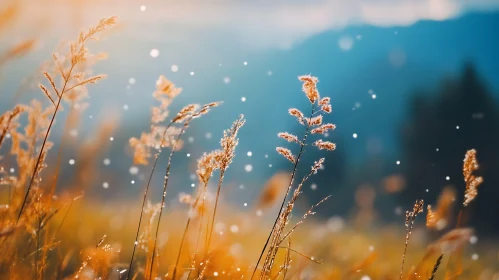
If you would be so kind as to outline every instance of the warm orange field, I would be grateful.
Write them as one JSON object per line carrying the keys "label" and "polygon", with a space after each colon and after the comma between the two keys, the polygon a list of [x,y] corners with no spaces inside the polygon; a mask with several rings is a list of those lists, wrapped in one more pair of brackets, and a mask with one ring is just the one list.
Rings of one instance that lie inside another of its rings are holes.
{"label": "warm orange field", "polygon": [[[0,184],[3,188],[0,212],[0,279],[231,279],[458,279],[499,279],[497,268],[498,253],[484,240],[477,243],[477,238],[461,216],[469,215],[468,204],[472,203],[483,178],[472,175],[478,167],[473,149],[465,155],[463,171],[466,194],[463,205],[453,205],[462,211],[459,217],[452,218],[451,204],[456,200],[452,191],[444,190],[435,208],[427,207],[422,200],[407,208],[405,224],[382,226],[371,223],[370,214],[373,208],[363,208],[355,219],[349,222],[335,216],[326,221],[313,218],[313,214],[327,198],[310,208],[308,212],[298,212],[295,206],[305,182],[321,169],[324,159],[317,159],[311,167],[299,162],[305,147],[334,153],[336,145],[319,137],[335,128],[335,124],[323,123],[323,115],[332,113],[329,97],[321,97],[317,88],[318,78],[310,76],[300,76],[304,97],[310,101],[310,114],[292,108],[287,112],[303,126],[303,136],[280,132],[279,137],[300,151],[295,155],[287,147],[277,147],[277,152],[290,161],[293,168],[291,174],[276,174],[263,189],[260,199],[242,210],[224,199],[224,177],[237,151],[239,129],[243,129],[245,118],[241,115],[224,133],[218,150],[205,153],[198,161],[197,169],[198,185],[193,194],[183,194],[176,200],[167,192],[173,153],[182,148],[182,136],[192,122],[220,106],[221,102],[187,105],[177,113],[169,113],[169,106],[181,90],[164,76],[159,77],[153,97],[157,104],[152,111],[150,127],[144,127],[145,133],[129,140],[136,164],[147,165],[151,174],[164,174],[163,197],[151,197],[148,184],[144,185],[145,193],[135,199],[122,201],[86,197],[89,177],[98,176],[92,165],[93,159],[106,148],[104,143],[115,124],[103,122],[102,129],[96,132],[96,142],[79,148],[82,158],[72,186],[61,191],[58,184],[62,148],[52,144],[50,134],[53,127],[77,121],[79,115],[86,107],[86,96],[92,92],[92,84],[99,82],[106,75],[88,75],[91,66],[104,57],[90,54],[86,44],[117,24],[117,18],[111,17],[102,20],[67,44],[64,53],[55,53],[43,69],[40,84],[40,96],[28,105],[21,104],[0,115]],[[14,57],[30,50],[27,42],[9,51]],[[304,178],[294,178],[298,169],[311,170]],[[63,108],[70,111],[69,118],[63,121],[58,114]],[[454,229],[445,227],[450,219],[457,219],[458,227]],[[166,170],[154,170],[158,161],[167,162]],[[10,172],[6,166],[15,166],[15,172]]]}

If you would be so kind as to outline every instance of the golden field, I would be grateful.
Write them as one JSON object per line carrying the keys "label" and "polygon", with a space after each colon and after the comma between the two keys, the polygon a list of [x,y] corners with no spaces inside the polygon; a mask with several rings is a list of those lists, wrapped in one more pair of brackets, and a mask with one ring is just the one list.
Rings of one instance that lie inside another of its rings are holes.
{"label": "golden field", "polygon": [[[96,140],[77,148],[80,153],[79,168],[68,188],[58,188],[64,138],[59,146],[52,144],[50,134],[53,128],[77,122],[79,114],[87,107],[87,96],[92,94],[92,85],[107,77],[103,74],[91,75],[91,67],[105,58],[102,54],[92,54],[87,48],[88,43],[116,26],[118,18],[110,17],[103,19],[65,44],[43,65],[40,75],[40,95],[28,104],[20,104],[0,115],[0,183],[2,187],[0,215],[0,279],[317,279],[499,279],[498,252],[490,249],[488,240],[477,242],[473,229],[466,227],[466,220],[483,179],[473,174],[479,167],[474,149],[464,155],[463,178],[466,194],[464,198],[456,198],[454,192],[448,189],[441,194],[437,205],[432,208],[420,201],[406,206],[405,223],[402,215],[399,225],[383,225],[373,222],[374,209],[369,195],[358,204],[356,214],[349,220],[333,217],[328,220],[314,219],[313,214],[328,197],[314,205],[308,205],[309,211],[301,212],[295,207],[305,182],[322,168],[323,159],[318,159],[310,166],[300,161],[305,147],[333,153],[337,144],[321,139],[322,135],[335,129],[335,125],[323,122],[323,116],[331,112],[330,98],[319,95],[318,78],[308,75],[300,76],[304,98],[309,101],[310,113],[291,108],[287,111],[303,128],[302,136],[283,132],[277,136],[290,143],[275,150],[293,165],[291,173],[276,173],[262,189],[259,200],[242,209],[225,200],[224,177],[237,151],[239,129],[244,129],[245,118],[241,115],[223,134],[219,149],[205,153],[197,162],[197,185],[192,194],[182,194],[177,198],[168,192],[171,165],[175,164],[174,153],[182,148],[184,134],[192,122],[223,104],[218,101],[202,105],[190,103],[178,112],[170,112],[169,107],[182,90],[164,76],[158,78],[152,98],[156,103],[152,110],[150,124],[145,126],[142,134],[129,140],[135,164],[147,166],[147,176],[142,183],[144,192],[134,199],[110,200],[85,195],[89,190],[89,178],[98,175],[93,166],[94,159],[107,148],[105,144],[115,124],[103,121],[102,128],[95,132]],[[26,41],[13,47],[0,56],[0,65],[30,51],[33,41]],[[150,178],[157,173],[163,174],[162,197],[150,196]],[[297,170],[311,170],[304,178],[297,178]],[[70,112],[66,120],[58,119],[63,109]],[[166,162],[166,169],[156,169],[157,161]],[[460,209],[458,217],[453,217],[452,207]],[[6,20],[12,11],[6,10],[1,20]],[[456,227],[446,227],[453,220],[457,221]],[[92,48],[98,48],[98,43],[92,43]],[[295,154],[288,147],[295,147]]]}

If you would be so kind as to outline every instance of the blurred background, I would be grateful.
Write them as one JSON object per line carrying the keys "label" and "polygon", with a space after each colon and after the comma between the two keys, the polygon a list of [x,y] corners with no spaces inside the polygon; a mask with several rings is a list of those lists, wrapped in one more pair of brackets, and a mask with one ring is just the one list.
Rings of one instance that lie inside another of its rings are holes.
{"label": "blurred background", "polygon": [[[277,132],[286,131],[302,136],[303,128],[286,112],[291,106],[306,110],[309,106],[296,76],[306,74],[320,77],[319,90],[322,96],[330,96],[333,112],[327,119],[338,126],[328,137],[338,145],[333,153],[320,153],[312,149],[306,152],[300,175],[304,176],[313,160],[326,156],[325,168],[306,185],[304,208],[331,193],[332,197],[317,212],[332,222],[338,217],[360,219],[359,224],[390,222],[402,223],[405,211],[419,198],[433,205],[444,188],[454,189],[458,206],[464,194],[462,163],[466,150],[475,148],[484,182],[474,203],[472,224],[483,234],[499,232],[499,106],[499,0],[316,0],[312,1],[170,0],[2,0],[0,6],[0,111],[5,111],[17,103],[43,97],[37,86],[39,69],[61,42],[75,38],[79,31],[92,25],[104,16],[118,15],[120,26],[90,48],[95,52],[107,52],[109,57],[93,67],[94,74],[108,74],[108,79],[89,87],[91,99],[78,127],[65,131],[58,127],[51,136],[53,141],[61,138],[56,136],[68,132],[73,147],[64,151],[63,175],[69,183],[79,165],[78,145],[91,141],[105,120],[115,120],[118,125],[93,164],[100,174],[91,181],[94,187],[88,195],[105,201],[137,198],[143,189],[150,167],[134,166],[127,140],[149,129],[150,109],[154,102],[152,96],[158,76],[163,74],[185,91],[174,101],[172,113],[188,103],[201,103],[222,100],[224,105],[193,124],[185,138],[185,146],[174,158],[170,200],[177,201],[177,192],[190,192],[195,181],[196,160],[205,152],[217,148],[223,132],[242,112],[248,121],[241,131],[236,158],[227,175],[225,199],[242,208],[255,204],[265,184],[276,173],[290,170],[293,166],[275,152],[275,146],[289,146],[277,137]],[[160,171],[155,178],[153,200],[160,197],[163,176]],[[11,50],[23,43],[30,44],[25,52],[13,55]]]}

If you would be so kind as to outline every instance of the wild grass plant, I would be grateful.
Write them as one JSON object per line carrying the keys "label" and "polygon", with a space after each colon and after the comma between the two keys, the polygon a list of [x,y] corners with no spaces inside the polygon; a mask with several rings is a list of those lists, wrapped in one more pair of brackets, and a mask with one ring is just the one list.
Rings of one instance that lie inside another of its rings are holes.
{"label": "wild grass plant", "polygon": [[[318,78],[308,75],[299,77],[303,92],[310,105],[310,113],[305,114],[294,107],[287,112],[304,128],[301,136],[283,132],[278,137],[299,148],[296,156],[289,148],[277,147],[277,152],[292,163],[291,173],[278,173],[270,179],[255,206],[266,211],[264,217],[240,210],[224,199],[224,179],[237,152],[239,131],[244,128],[245,119],[241,114],[222,135],[219,149],[203,154],[197,161],[197,187],[191,194],[181,193],[176,207],[166,207],[172,167],[175,163],[175,153],[182,148],[184,134],[192,122],[220,106],[222,102],[186,105],[177,114],[170,114],[170,106],[182,90],[164,76],[158,78],[153,95],[155,101],[147,131],[129,140],[135,164],[147,166],[148,170],[142,195],[135,201],[120,203],[85,199],[85,177],[94,176],[91,166],[92,159],[101,151],[114,123],[104,123],[94,142],[78,147],[87,158],[87,164],[79,165],[86,176],[77,176],[69,188],[59,188],[62,147],[55,151],[50,135],[55,125],[65,126],[71,119],[61,120],[58,113],[66,106],[77,116],[89,105],[86,100],[92,84],[99,82],[106,75],[89,75],[91,66],[103,57],[89,53],[87,44],[115,25],[117,18],[109,17],[102,20],[67,44],[67,53],[53,53],[50,71],[43,71],[44,82],[38,85],[43,96],[27,104],[20,104],[0,115],[0,186],[9,190],[3,197],[5,202],[0,209],[0,279],[319,279],[458,279],[479,279],[485,270],[490,276],[496,272],[465,258],[466,244],[475,236],[461,216],[476,196],[483,179],[472,173],[479,168],[475,150],[468,151],[464,159],[463,170],[466,194],[454,229],[449,229],[452,203],[458,199],[452,190],[444,189],[435,208],[427,205],[426,226],[428,231],[446,232],[431,241],[417,222],[416,217],[424,211],[424,201],[417,200],[412,210],[406,212],[405,233],[391,227],[381,228],[371,237],[336,220],[327,222],[311,219],[306,226],[300,227],[329,196],[317,201],[298,219],[291,218],[296,212],[295,205],[307,180],[323,168],[324,158],[319,158],[313,163],[304,162],[303,155],[307,149],[314,148],[327,152],[336,150],[336,145],[323,139],[323,135],[334,130],[336,125],[323,122],[324,115],[332,112],[331,99],[319,95]],[[163,177],[162,194],[159,199],[151,197],[152,177],[159,172]],[[0,63],[30,49],[30,40],[0,56]],[[299,170],[310,164],[309,172],[302,178],[297,178]],[[7,159],[15,159],[13,171],[7,170]],[[50,151],[56,154],[55,160],[49,161],[47,155]],[[161,160],[167,163],[164,170],[157,169]],[[214,194],[208,190],[212,180],[216,187]],[[276,215],[271,214],[273,205],[277,207]],[[16,11],[6,11],[5,18],[9,15]]]}

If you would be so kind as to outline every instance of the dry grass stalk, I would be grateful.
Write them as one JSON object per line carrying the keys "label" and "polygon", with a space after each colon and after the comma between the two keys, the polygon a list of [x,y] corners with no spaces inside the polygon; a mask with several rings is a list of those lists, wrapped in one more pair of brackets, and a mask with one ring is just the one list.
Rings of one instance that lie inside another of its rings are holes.
{"label": "dry grass stalk", "polygon": [[[143,214],[146,219],[147,223],[144,230],[143,230],[138,239],[135,243],[136,246],[144,251],[146,258],[146,260],[149,260],[152,256],[154,248],[153,249],[154,241],[153,234],[154,226],[154,222],[158,215],[160,210],[160,203],[155,204],[151,204],[148,200]],[[143,270],[139,269],[139,270],[136,274],[137,276],[138,272],[144,272],[144,279],[147,279],[151,276],[149,275],[150,267],[148,266],[153,265],[149,261],[147,261],[145,265]],[[127,272],[130,273],[130,268]]]}
{"label": "dry grass stalk", "polygon": [[[75,74],[73,72],[77,67],[86,63],[89,55],[86,45],[87,41],[91,39],[96,39],[96,35],[101,32],[116,24],[116,17],[103,18],[96,26],[91,28],[86,32],[81,32],[78,38],[75,42],[70,43],[69,52],[69,57],[65,60],[59,59],[58,54],[53,55],[54,61],[58,66],[60,76],[63,86],[59,88],[55,86],[54,78],[47,73],[46,76],[56,97],[51,97],[50,93],[42,87],[43,92],[55,106],[40,149],[39,154],[32,172],[31,178],[26,190],[25,196],[21,205],[17,219],[19,221],[27,202],[29,195],[31,189],[39,171],[39,167],[46,152],[45,148],[47,140],[63,99],[74,104],[76,102],[86,97],[86,92],[83,87],[88,84],[92,84],[105,77],[104,75],[100,75],[89,78],[85,78],[84,72],[80,72]],[[56,104],[53,99],[57,100]]]}
{"label": "dry grass stalk", "polygon": [[283,265],[281,265],[279,271],[273,276],[275,277],[270,277],[270,279],[277,279],[281,274],[283,275],[282,279],[286,279],[286,278],[287,273],[291,267],[291,265],[290,265],[292,261],[291,257],[291,253],[294,253],[306,259],[311,262],[313,262],[317,264],[322,264],[322,262],[315,260],[314,257],[309,256],[296,250],[291,248],[291,239],[288,235],[287,241],[288,239],[288,243],[287,246],[279,246],[279,249],[284,249],[286,250],[286,254]]}
{"label": "dry grass stalk", "polygon": [[203,279],[204,275],[209,264],[209,260],[206,260],[204,263],[204,265],[198,276],[197,280],[199,280]]}
{"label": "dry grass stalk", "polygon": [[72,207],[75,201],[83,197],[83,194],[80,194],[71,199],[68,207],[57,229],[54,234],[53,241],[56,239],[68,215],[68,214]]}
{"label": "dry grass stalk", "polygon": [[[322,264],[321,262],[316,260],[312,257],[306,255],[295,250],[291,248],[291,234],[296,230],[298,226],[302,224],[309,215],[315,215],[314,209],[331,197],[332,196],[327,196],[316,204],[311,207],[303,216],[287,233],[283,234],[281,233],[280,239],[275,246],[275,252],[273,257],[267,257],[266,260],[268,259],[272,261],[274,260],[278,249],[287,249],[287,254],[283,264],[278,272],[273,279],[276,279],[282,272],[285,280],[287,272],[290,267],[291,259],[291,251],[317,264]],[[292,210],[295,202],[299,195],[300,191],[299,191],[294,194],[292,201],[288,202],[287,210],[288,209]],[[289,219],[291,218],[291,211],[289,211],[285,219],[284,225],[288,224]],[[288,245],[286,248],[280,245],[287,239],[288,241]],[[280,231],[282,232],[284,228]],[[264,265],[265,268],[265,262]]]}
{"label": "dry grass stalk", "polygon": [[153,150],[155,150],[154,162],[145,187],[139,219],[133,248],[126,279],[130,279],[131,272],[139,237],[142,220],[145,211],[146,203],[151,181],[161,154],[163,148],[172,146],[174,141],[174,137],[179,134],[178,130],[172,126],[175,122],[172,120],[163,128],[160,123],[165,120],[169,113],[168,108],[173,101],[173,99],[181,93],[182,89],[177,87],[163,75],[156,81],[156,89],[153,94],[153,97],[160,102],[159,106],[153,107],[151,118],[151,131],[148,133],[142,133],[140,139],[134,138],[129,139],[129,143],[134,152],[134,164],[148,164]]}
{"label": "dry grass stalk", "polygon": [[[208,183],[214,172],[217,168],[222,151],[216,150],[209,153],[204,153],[198,161],[197,169],[196,173],[200,182],[202,185],[202,189],[198,193],[196,200],[196,204],[201,196],[201,205],[196,207],[195,205],[189,214],[189,219],[195,218],[195,215],[200,215],[199,221],[199,225],[194,252],[191,263],[191,268],[186,279],[190,279],[191,273],[195,270],[196,264],[196,259],[198,255],[200,242],[203,231],[203,226],[205,214],[207,209],[206,202],[206,198]],[[206,227],[206,237],[208,230],[209,224],[207,222]],[[184,235],[187,234],[187,230],[184,231]],[[181,253],[179,249],[179,258]],[[174,269],[177,269],[177,265],[176,265]]]}
{"label": "dry grass stalk", "polygon": [[291,218],[292,211],[297,200],[301,193],[301,189],[306,181],[321,168],[324,161],[324,159],[321,159],[313,165],[309,174],[303,178],[301,182],[295,190],[291,199],[287,204],[285,211],[282,212],[279,222],[274,235],[271,241],[268,252],[263,265],[263,273],[267,272],[271,272],[277,253],[281,243],[287,238],[289,238],[299,225],[301,225],[308,216],[315,214],[314,209],[331,197],[329,196],[326,197],[313,206],[303,215],[302,219],[293,226],[287,233],[283,233],[286,225],[288,224]]}
{"label": "dry grass stalk", "polygon": [[[478,194],[477,187],[483,183],[483,177],[476,177],[473,173],[480,168],[476,157],[476,153],[477,153],[475,149],[471,149],[466,152],[465,157],[463,161],[463,175],[466,186],[465,187],[465,192],[463,204],[463,208],[459,212],[456,228],[463,226],[463,215],[466,210],[468,205],[475,199]],[[458,276],[462,273],[462,262],[463,248],[461,247],[456,250],[456,252],[449,257],[447,264],[446,270],[445,279],[452,279]]]}
{"label": "dry grass stalk", "polygon": [[[190,224],[192,219],[189,217],[186,223],[185,229],[184,229],[180,243],[179,251],[177,257],[174,268],[173,272],[172,277],[173,280],[176,278],[176,275],[178,267],[182,253],[182,251],[186,236],[189,229]],[[194,208],[196,207],[198,200],[196,200],[194,204],[191,206]]]}
{"label": "dry grass stalk", "polygon": [[410,238],[415,220],[418,214],[422,213],[424,208],[424,202],[423,200],[419,200],[414,204],[413,209],[412,211],[406,211],[405,225],[406,229],[404,252],[402,256],[402,261],[400,271],[399,279],[402,279],[403,272],[407,249]]}
{"label": "dry grass stalk", "polygon": [[177,144],[180,143],[180,139],[181,137],[189,126],[191,121],[202,116],[202,115],[206,114],[213,108],[219,106],[222,102],[213,102],[204,105],[198,109],[198,106],[193,105],[189,105],[183,108],[172,121],[179,123],[183,123],[182,129],[175,139],[170,153],[168,158],[167,165],[165,172],[162,197],[161,206],[157,223],[156,228],[154,240],[153,253],[150,262],[149,280],[153,277],[153,268],[154,262],[156,255],[157,243],[162,214],[164,208],[170,174],[170,170],[171,166],[172,158],[176,150]]}
{"label": "dry grass stalk", "polygon": [[175,86],[172,82],[162,75],[158,79],[156,83],[156,89],[153,94],[153,96],[160,104],[152,108],[151,123],[151,129],[149,133],[144,133],[138,138],[131,138],[129,141],[131,147],[134,153],[134,163],[136,164],[147,165],[152,156],[152,152],[155,151],[155,161],[162,148],[172,146],[174,137],[178,134],[178,129],[171,126],[176,122],[173,120],[166,125],[166,127],[161,125],[169,115],[169,108],[175,97],[179,95],[182,91],[182,89]]}
{"label": "dry grass stalk", "polygon": [[430,280],[434,280],[435,277],[439,267],[441,263],[442,257],[443,259],[443,255],[444,254],[440,255],[436,261],[432,271],[432,274],[430,278],[428,279]]}
{"label": "dry grass stalk", "polygon": [[[221,149],[212,152],[208,154],[205,153],[198,161],[197,175],[203,188],[198,193],[196,199],[191,205],[188,220],[181,239],[180,247],[173,273],[172,279],[175,279],[182,251],[183,246],[189,227],[191,220],[199,213],[201,214],[197,242],[193,259],[192,268],[188,276],[188,278],[195,267],[196,256],[199,244],[199,240],[202,232],[203,219],[205,210],[206,191],[208,183],[214,171],[220,169],[220,175],[218,183],[217,192],[211,223],[207,223],[205,251],[205,262],[207,262],[206,256],[209,249],[216,216],[216,212],[225,173],[232,161],[235,155],[235,149],[238,143],[238,132],[245,122],[242,114],[239,118],[235,121],[230,129],[224,131],[224,136],[221,140]],[[198,205],[201,199],[201,206]]]}
{"label": "dry grass stalk", "polygon": [[[99,25],[80,35],[77,41],[71,44],[68,56],[53,55],[56,72],[45,71],[44,76],[47,82],[38,86],[50,103],[48,107],[35,101],[28,106],[19,106],[10,112],[0,115],[0,147],[6,138],[12,137],[12,146],[10,152],[17,159],[16,174],[8,175],[4,168],[0,167],[0,184],[14,185],[19,192],[30,181],[24,199],[15,192],[13,196],[13,203],[0,208],[0,246],[4,257],[0,259],[0,270],[13,278],[21,279],[29,275],[36,279],[42,279],[52,274],[50,259],[61,242],[57,237],[76,198],[61,199],[54,196],[56,183],[47,191],[41,183],[41,172],[46,166],[45,159],[52,144],[47,139],[62,101],[68,102],[72,108],[84,108],[88,105],[82,102],[87,96],[85,85],[95,83],[106,76],[100,75],[86,77],[88,65],[97,57],[90,56],[83,44],[114,23],[114,17],[100,21]],[[146,266],[137,270],[147,279],[153,278],[157,273],[154,268],[159,267],[158,255],[158,232],[163,211],[173,155],[182,144],[180,139],[192,120],[206,113],[220,103],[211,103],[201,107],[194,104],[184,107],[166,126],[162,125],[169,116],[168,107],[181,90],[163,76],[158,79],[154,96],[161,104],[153,108],[151,131],[131,140],[135,164],[148,164],[154,154],[154,163],[144,195],[132,256],[128,270],[120,270],[119,275],[127,271],[130,277],[136,247],[146,252]],[[306,128],[304,136],[300,138],[287,132],[279,133],[278,137],[300,146],[300,152],[295,156],[290,149],[279,147],[275,150],[295,165],[291,174],[280,179],[287,182],[282,186],[268,186],[262,196],[260,206],[267,207],[275,202],[281,190],[286,192],[276,220],[260,256],[259,262],[267,249],[261,277],[275,279],[293,273],[291,279],[306,271],[302,268],[290,270],[291,253],[295,253],[315,263],[321,263],[291,248],[291,236],[317,206],[324,202],[329,196],[310,208],[296,224],[286,231],[295,204],[305,182],[322,167],[324,160],[320,159],[313,165],[310,173],[302,179],[289,198],[300,159],[306,146],[313,146],[330,151],[336,148],[334,143],[320,139],[307,144],[307,137],[316,134],[320,135],[335,129],[335,125],[324,122],[323,114],[332,112],[329,98],[321,98],[317,89],[317,77],[302,76],[303,90],[312,107],[312,113],[307,117],[297,109],[290,109],[289,113],[296,118]],[[212,267],[223,268],[227,257],[221,250],[208,253],[225,173],[235,154],[238,130],[244,123],[242,115],[224,135],[221,142],[222,149],[204,155],[199,159],[197,173],[200,185],[195,195],[184,194],[178,199],[189,206],[189,215],[182,237],[172,279],[176,278],[182,254],[183,247],[193,221],[199,217],[199,231],[189,274],[197,270],[197,279],[204,279],[213,272]],[[433,279],[445,252],[452,258],[460,254],[471,233],[471,229],[455,229],[430,246],[421,264],[413,268],[407,279],[425,278]],[[104,237],[95,245],[81,251],[83,263],[71,277],[83,279],[111,278],[116,267],[116,257],[118,250],[104,243]],[[149,186],[162,149],[167,147],[171,148],[165,178],[161,203],[154,205],[146,205]],[[476,197],[478,186],[484,181],[472,173],[478,169],[475,150],[469,150],[465,157],[463,169],[466,185],[464,208]],[[428,205],[427,227],[441,229],[440,222],[448,217],[452,198],[444,190],[435,209]],[[206,230],[203,231],[206,206],[207,183],[218,168],[221,172],[211,221],[206,221]],[[98,140],[85,145],[79,154],[83,154],[76,185],[86,184],[82,173],[96,173],[90,166],[92,157],[85,158],[86,154],[97,154],[101,148]],[[416,216],[423,211],[423,201],[418,201],[411,212],[406,213],[406,240],[400,273],[402,277],[406,252]],[[60,264],[55,264],[55,277],[61,279],[73,253],[67,252]],[[275,275],[273,269],[278,249],[286,249],[284,262]],[[206,236],[204,259],[196,266],[199,241],[204,232]],[[366,268],[375,260],[377,254],[373,252],[354,267],[355,271]],[[55,231],[51,231],[50,221],[68,205],[65,214]],[[15,55],[23,53],[31,48],[30,42],[16,47],[10,54]],[[26,113],[27,123],[23,131],[18,131],[22,112]],[[108,138],[109,127],[104,126],[98,138]],[[145,229],[141,232],[142,215],[149,221]],[[457,273],[448,277],[459,275],[462,269],[458,263]],[[0,28],[4,20],[0,10]],[[27,246],[15,246],[27,241]],[[440,255],[434,264],[435,253]],[[22,217],[19,223],[14,223],[18,211],[17,221]],[[432,260],[432,269],[427,263]],[[37,144],[43,140],[40,149]],[[287,247],[281,244],[287,240]]]}
{"label": "dry grass stalk", "polygon": [[[16,212],[22,201],[22,195],[23,187],[29,179],[29,175],[34,169],[35,175],[33,180],[37,185],[41,179],[39,175],[41,171],[45,166],[44,164],[35,165],[37,149],[36,145],[44,136],[49,125],[49,117],[53,112],[53,107],[44,108],[41,102],[33,100],[29,106],[25,106],[25,110],[27,114],[28,122],[23,131],[11,129],[10,134],[12,142],[10,152],[16,158],[18,173],[17,183],[12,198],[12,209]],[[38,156],[43,163],[49,149],[53,146],[53,142],[47,141],[45,143],[45,151]]]}
{"label": "dry grass stalk", "polygon": [[224,179],[225,173],[232,161],[235,156],[235,150],[238,144],[238,140],[237,136],[240,129],[245,123],[244,116],[240,115],[238,119],[233,123],[231,128],[224,131],[223,137],[220,141],[221,147],[220,157],[216,160],[220,174],[218,182],[215,202],[212,217],[209,233],[205,250],[205,254],[209,251],[214,225],[222,185]]}
{"label": "dry grass stalk", "polygon": [[463,172],[464,180],[466,184],[465,197],[463,204],[464,207],[467,207],[470,202],[474,200],[478,193],[477,190],[478,186],[483,182],[483,177],[477,177],[472,173],[478,169],[479,165],[476,158],[476,150],[472,149],[467,152],[463,161]]}
{"label": "dry grass stalk", "polygon": [[[282,235],[281,240],[277,243],[280,244],[294,232],[297,228],[299,226],[304,223],[305,219],[310,215],[314,215],[315,214],[314,209],[316,208],[323,203],[332,196],[330,195],[329,195],[311,207],[295,225],[286,233]],[[288,209],[292,209],[292,207],[296,201],[297,197],[298,197],[300,192],[297,192],[293,197],[293,198],[290,202]]]}
{"label": "dry grass stalk", "polygon": [[[302,185],[308,179],[309,175],[306,176],[300,185],[296,189],[293,197],[285,211],[285,204],[292,187],[300,159],[307,144],[307,139],[310,134],[324,134],[328,131],[334,129],[336,125],[330,124],[323,124],[323,117],[322,113],[331,113],[330,97],[321,98],[317,88],[318,79],[308,75],[306,76],[300,76],[299,79],[303,84],[302,89],[311,104],[311,112],[308,118],[298,109],[292,108],[288,110],[289,114],[297,119],[297,121],[305,127],[305,132],[303,137],[299,141],[297,136],[287,133],[282,133],[278,134],[279,137],[291,142],[299,144],[300,148],[298,155],[294,156],[290,150],[282,147],[276,147],[277,152],[293,163],[294,165],[290,180],[278,214],[260,255],[251,278],[253,278],[270,241],[270,246],[265,261],[261,275],[261,279],[268,277],[272,268],[274,261],[281,239],[282,232],[288,220],[294,205],[294,201],[299,194]],[[320,149],[325,149],[331,151],[335,149],[335,144],[331,142],[320,139],[313,143]],[[323,161],[323,158],[312,167],[313,173],[317,172]]]}
{"label": "dry grass stalk", "polygon": [[[291,239],[289,236],[288,240],[287,249],[286,247],[287,251],[286,257],[282,266],[283,272],[283,279],[286,279],[286,276],[289,269],[291,265],[291,250],[292,252],[291,245]],[[278,277],[280,273],[279,272],[276,276],[276,278]]]}
{"label": "dry grass stalk", "polygon": [[[85,85],[95,82],[104,77],[100,75],[85,79],[85,68],[92,59],[85,46],[86,42],[100,32],[115,24],[115,18],[109,18],[101,21],[97,26],[86,33],[81,33],[79,39],[75,42],[70,44],[69,53],[64,59],[57,54],[53,55],[54,63],[58,65],[58,72],[54,75],[45,73],[49,86],[41,85],[39,86],[46,98],[51,103],[49,107],[45,107],[41,102],[35,100],[29,105],[19,105],[12,111],[0,116],[0,144],[8,136],[12,139],[10,154],[15,157],[17,164],[16,173],[8,178],[10,184],[16,186],[13,195],[9,195],[9,202],[8,213],[2,215],[1,228],[13,228],[12,224],[18,224],[15,228],[19,228],[9,238],[9,242],[0,242],[3,251],[6,258],[0,260],[3,267],[6,260],[10,260],[13,267],[24,267],[26,261],[34,265],[26,271],[32,271],[34,279],[42,279],[46,277],[48,268],[55,269],[47,260],[49,254],[60,242],[56,238],[71,206],[72,202],[55,233],[51,233],[49,223],[64,206],[68,203],[65,198],[59,198],[54,195],[55,184],[46,184],[47,188],[41,184],[42,180],[40,173],[48,165],[44,162],[53,144],[48,138],[57,113],[62,109],[61,102],[66,101],[72,106],[86,107],[78,102],[86,97]],[[28,41],[15,47],[8,55],[21,55],[33,47],[34,41]],[[26,112],[27,122],[23,131],[17,131],[20,126],[19,117],[22,112]],[[14,246],[21,245],[21,241],[25,252],[15,251]],[[9,269],[9,273],[14,277],[16,271]],[[82,71],[73,75],[74,71]],[[57,181],[58,171],[54,179]],[[61,88],[55,85],[61,83]],[[0,181],[6,181],[2,177]]]}
{"label": "dry grass stalk", "polygon": [[180,199],[190,205],[187,222],[181,238],[180,246],[176,261],[172,275],[172,279],[175,279],[177,273],[178,267],[182,253],[183,246],[188,232],[191,221],[198,216],[200,216],[199,227],[196,245],[194,255],[192,259],[191,268],[187,278],[189,279],[190,275],[195,268],[196,257],[198,253],[198,249],[200,238],[202,234],[203,221],[206,210],[206,194],[209,181],[215,170],[220,168],[221,160],[223,156],[223,151],[219,150],[216,150],[209,153],[204,153],[198,161],[196,173],[201,184],[201,189],[197,191],[196,199],[192,202],[192,197],[189,196],[190,199]]}

